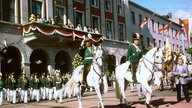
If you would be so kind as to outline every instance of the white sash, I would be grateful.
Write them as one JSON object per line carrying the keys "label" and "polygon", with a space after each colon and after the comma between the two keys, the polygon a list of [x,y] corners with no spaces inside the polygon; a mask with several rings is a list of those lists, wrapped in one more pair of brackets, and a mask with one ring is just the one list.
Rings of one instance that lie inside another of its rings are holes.
{"label": "white sash", "polygon": [[138,46],[137,46],[134,44],[133,44],[136,49],[140,52],[141,52],[141,51]]}

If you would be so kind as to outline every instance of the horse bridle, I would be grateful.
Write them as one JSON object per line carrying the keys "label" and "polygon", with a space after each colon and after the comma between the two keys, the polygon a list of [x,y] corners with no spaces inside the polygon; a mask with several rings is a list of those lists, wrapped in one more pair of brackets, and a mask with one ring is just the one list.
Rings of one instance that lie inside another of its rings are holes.
{"label": "horse bridle", "polygon": [[96,62],[97,60],[101,58],[102,61],[103,59],[103,57],[99,56],[101,57],[99,57],[94,60],[93,61],[92,63],[94,72],[101,78],[99,79],[102,79],[104,75],[105,74],[101,74],[101,76],[96,70],[94,67],[93,63],[97,64],[98,65],[100,70],[102,70],[102,67],[104,66],[99,66],[98,62]]}

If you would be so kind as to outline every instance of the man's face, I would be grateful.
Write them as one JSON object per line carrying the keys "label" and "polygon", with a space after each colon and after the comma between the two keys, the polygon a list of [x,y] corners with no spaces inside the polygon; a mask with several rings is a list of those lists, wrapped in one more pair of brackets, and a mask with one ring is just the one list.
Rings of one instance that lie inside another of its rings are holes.
{"label": "man's face", "polygon": [[139,40],[137,39],[135,39],[134,42],[135,45],[139,45]]}
{"label": "man's face", "polygon": [[91,46],[91,42],[89,41],[87,41],[86,44],[87,47],[90,47]]}
{"label": "man's face", "polygon": [[178,63],[179,65],[183,64],[183,60],[182,59],[178,59]]}

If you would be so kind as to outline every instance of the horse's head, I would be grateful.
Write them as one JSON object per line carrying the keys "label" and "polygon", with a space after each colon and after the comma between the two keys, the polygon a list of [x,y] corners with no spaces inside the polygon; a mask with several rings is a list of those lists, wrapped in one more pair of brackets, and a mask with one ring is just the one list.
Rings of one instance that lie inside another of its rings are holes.
{"label": "horse's head", "polygon": [[93,45],[93,56],[94,54],[93,62],[97,63],[100,67],[101,66],[103,65],[103,59],[102,61],[103,57],[103,51],[101,45],[97,46]]}
{"label": "horse's head", "polygon": [[163,52],[164,48],[157,48],[154,55],[154,60],[157,67],[157,68],[161,69],[162,67],[163,59],[164,55],[163,57]]}

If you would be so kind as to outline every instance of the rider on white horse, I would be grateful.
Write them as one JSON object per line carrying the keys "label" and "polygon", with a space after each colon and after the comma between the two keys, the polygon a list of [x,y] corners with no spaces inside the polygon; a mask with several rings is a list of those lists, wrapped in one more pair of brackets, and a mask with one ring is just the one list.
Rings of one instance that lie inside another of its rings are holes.
{"label": "rider on white horse", "polygon": [[131,64],[131,70],[133,82],[137,82],[136,79],[136,72],[138,65],[139,61],[143,54],[143,49],[141,45],[139,45],[139,43],[140,35],[138,33],[134,33],[136,34],[133,34],[133,44],[129,45],[127,55],[127,59]]}
{"label": "rider on white horse", "polygon": [[84,53],[83,57],[84,55],[83,59],[84,58],[83,62],[84,68],[83,77],[82,81],[83,79],[82,84],[85,86],[87,86],[86,76],[87,76],[90,70],[90,67],[92,63],[93,59],[93,53],[92,40],[88,37],[90,37],[88,33],[88,36],[86,37],[84,41],[84,45],[81,47],[84,49]]}

